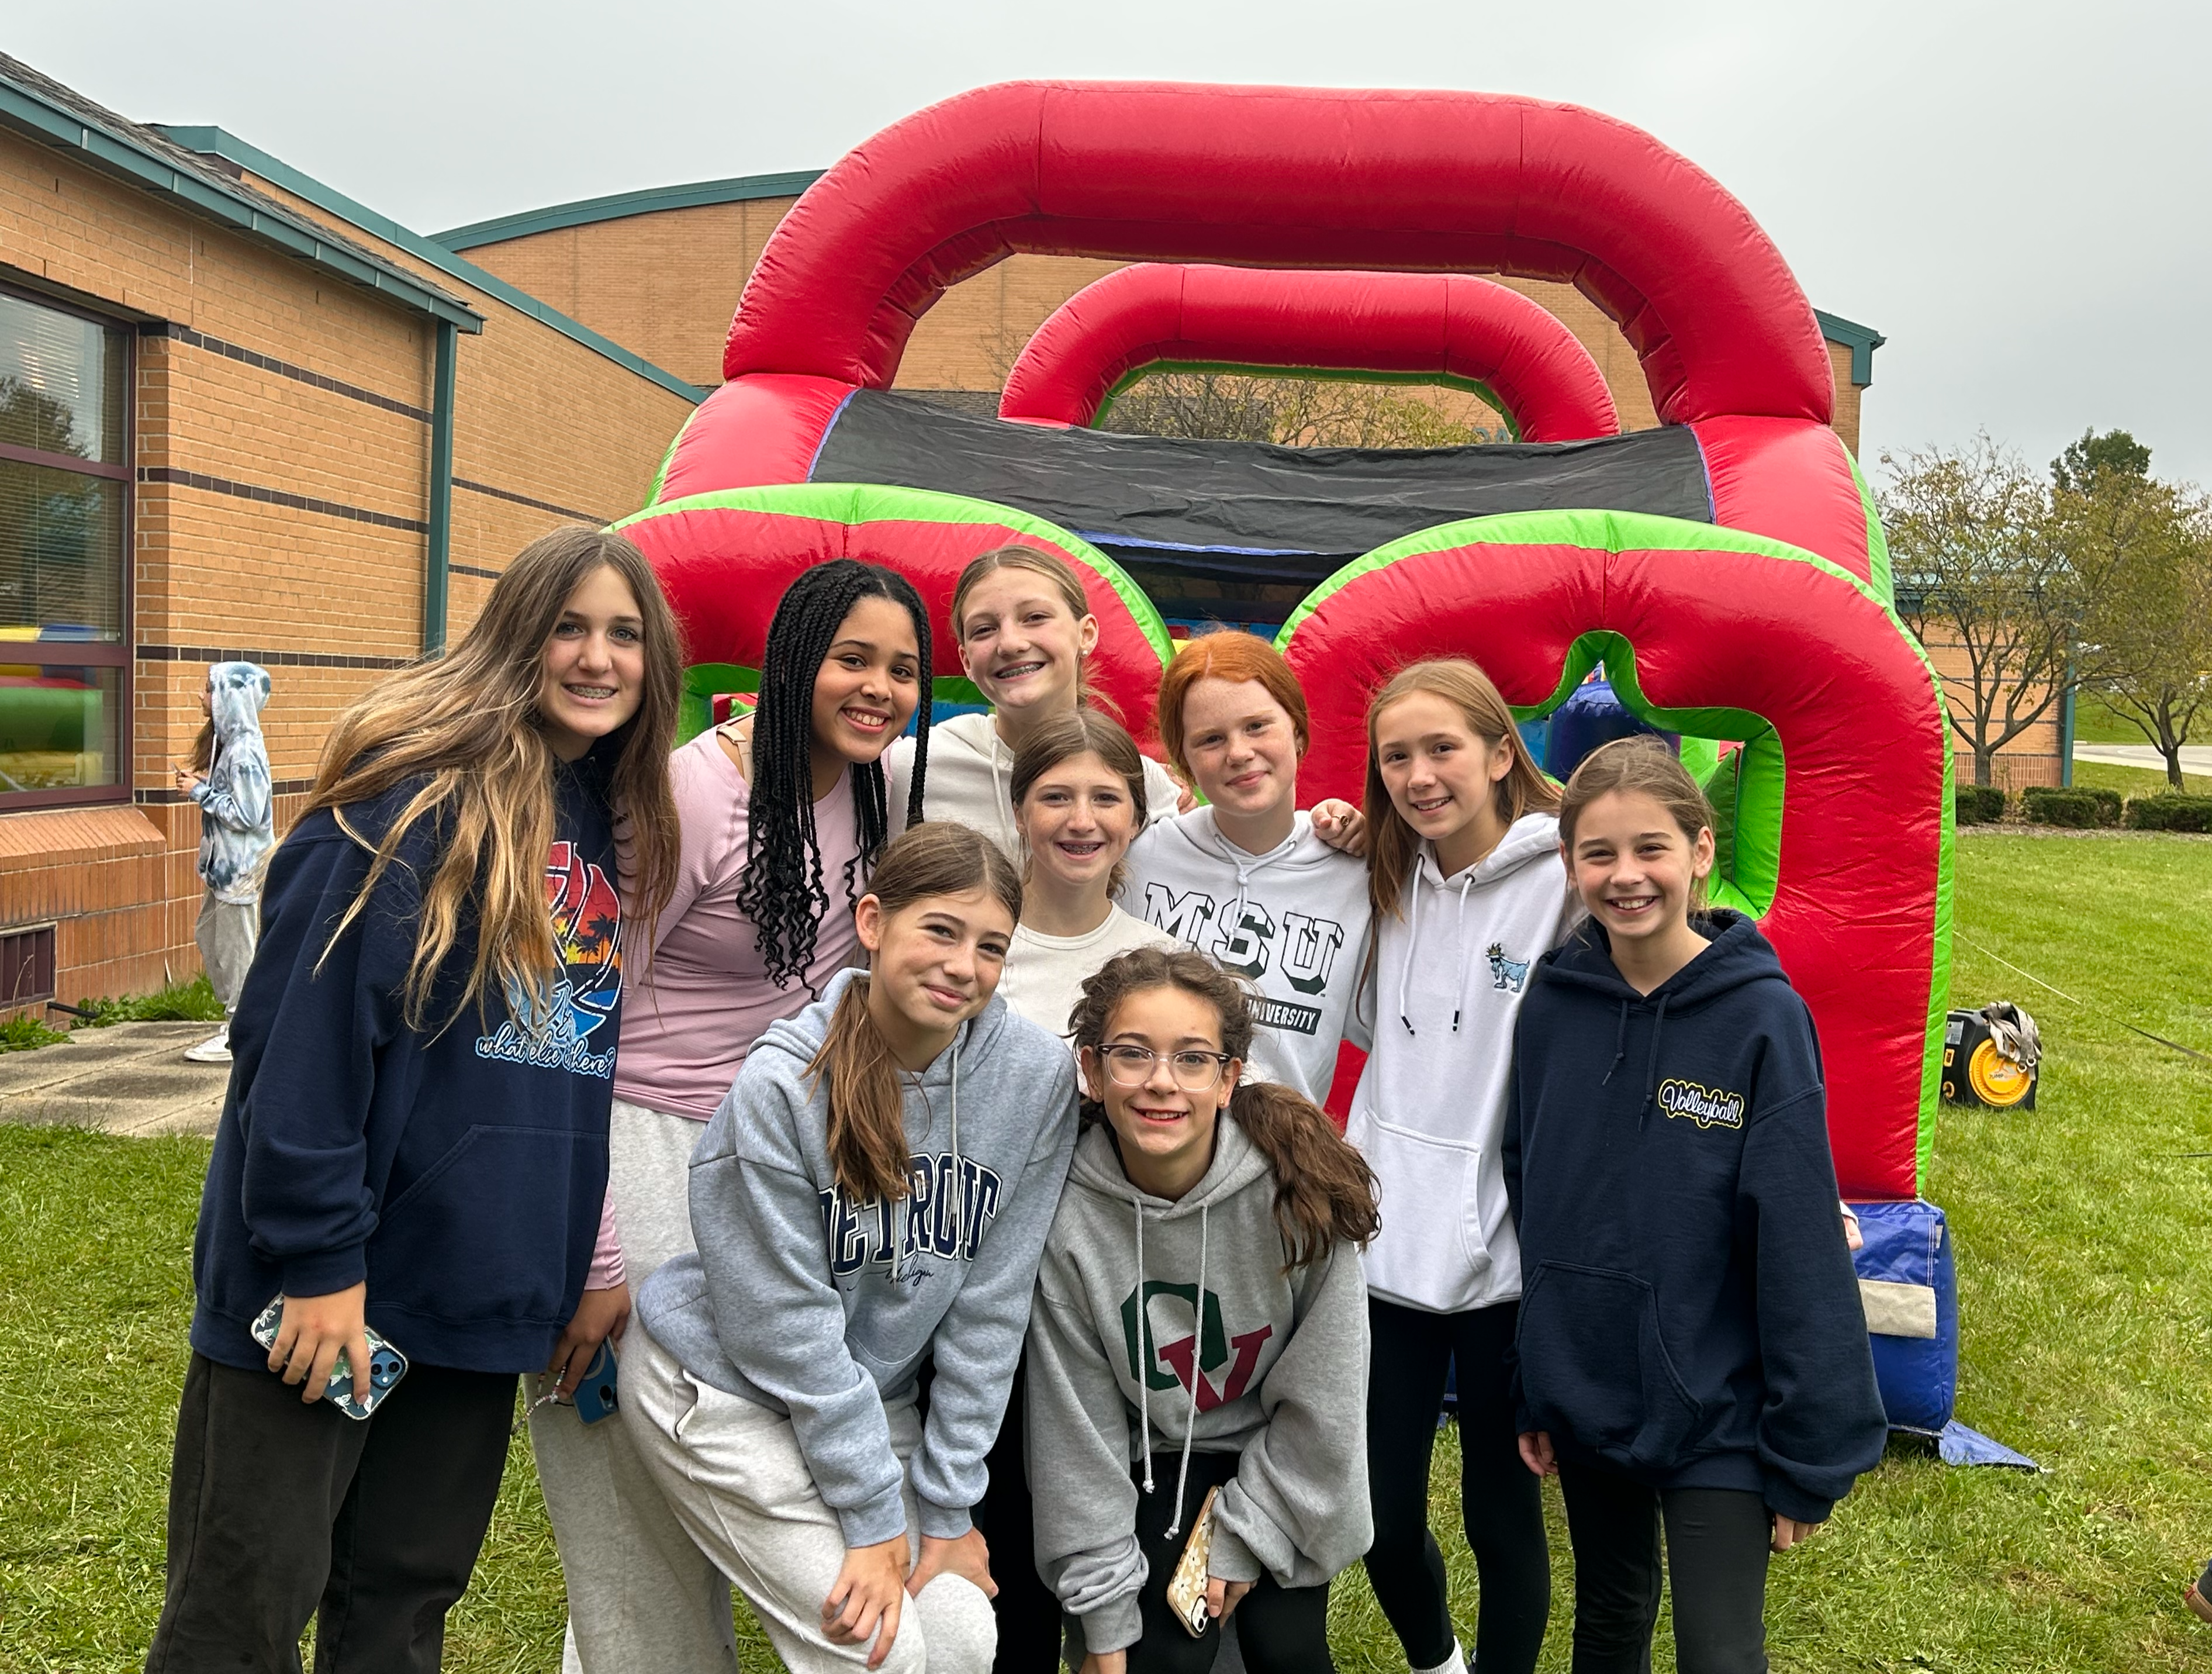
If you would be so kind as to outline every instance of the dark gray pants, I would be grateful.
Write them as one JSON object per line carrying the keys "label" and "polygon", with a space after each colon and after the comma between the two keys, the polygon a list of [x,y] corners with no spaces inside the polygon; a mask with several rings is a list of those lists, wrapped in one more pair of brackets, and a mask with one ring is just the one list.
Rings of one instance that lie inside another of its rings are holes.
{"label": "dark gray pants", "polygon": [[1742,1490],[1712,1488],[1653,1489],[1612,1470],[1562,1461],[1560,1478],[1574,1555],[1576,1601],[1572,1674],[1647,1674],[1662,1587],[1662,1525],[1679,1674],[1765,1674],[1769,1666],[1764,1647],[1763,1603],[1771,1532],[1771,1519],[1759,1494]]}
{"label": "dark gray pants", "polygon": [[185,1382],[169,1489],[167,1598],[146,1664],[148,1673],[298,1674],[298,1641],[311,1617],[317,1621],[316,1674],[434,1674],[440,1665],[446,1615],[465,1590],[492,1513],[505,1461],[514,1409],[516,1376],[414,1366],[369,1420],[350,1421],[326,1400],[307,1404],[274,1373],[230,1367],[194,1354]]}

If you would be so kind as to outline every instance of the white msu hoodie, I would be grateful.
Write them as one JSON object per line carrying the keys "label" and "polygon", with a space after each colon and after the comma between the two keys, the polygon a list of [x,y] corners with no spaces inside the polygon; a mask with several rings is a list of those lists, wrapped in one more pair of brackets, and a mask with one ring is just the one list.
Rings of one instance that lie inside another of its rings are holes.
{"label": "white msu hoodie", "polygon": [[1518,1246],[1509,1214],[1500,1150],[1516,1017],[1534,961],[1559,943],[1582,916],[1558,855],[1558,820],[1550,813],[1528,813],[1515,823],[1491,855],[1448,880],[1440,874],[1431,846],[1424,843],[1395,913],[1378,923],[1375,982],[1361,1006],[1372,1015],[1373,1046],[1352,1103],[1346,1134],[1379,1178],[1382,1231],[1364,1255],[1368,1290],[1385,1300],[1433,1312],[1458,1312],[1517,1300],[1522,1289]]}

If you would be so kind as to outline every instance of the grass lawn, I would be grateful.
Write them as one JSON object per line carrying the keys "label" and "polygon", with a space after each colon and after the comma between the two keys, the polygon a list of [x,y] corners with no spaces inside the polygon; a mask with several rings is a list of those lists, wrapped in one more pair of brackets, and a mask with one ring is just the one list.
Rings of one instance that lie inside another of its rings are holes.
{"label": "grass lawn", "polygon": [[[1960,942],[1953,985],[1958,1004],[2015,998],[2037,1013],[2048,1052],[2035,1114],[1943,1112],[1928,1195],[1948,1211],[1959,1245],[1964,1342],[1960,1417],[2041,1460],[2048,1474],[1953,1470],[1896,1449],[1814,1543],[1777,1562],[1768,1609],[1775,1665],[1790,1671],[2167,1671],[2204,1665],[2212,1635],[2180,1609],[2177,1590],[2212,1550],[2212,1247],[2206,1214],[2212,1152],[2212,1071],[2050,997]],[[159,1604],[167,1464],[189,1306],[188,1254],[205,1144],[0,1128],[0,1671],[121,1670],[136,1665]],[[1968,836],[1961,839],[1958,921],[1965,936],[2144,1027],[2212,1050],[2212,1003],[2202,934],[2212,902],[2212,843],[2170,837]],[[559,1663],[560,1579],[526,1449],[518,1446],[475,1587],[453,1618],[450,1669],[552,1671]],[[1331,1636],[1345,1674],[1404,1670],[1357,1570],[1338,1586]],[[1555,1615],[1543,1667],[1566,1670],[1571,1594],[1554,1493]],[[1443,1530],[1456,1519],[1449,1432],[1440,1438],[1434,1518]],[[1462,1624],[1475,1616],[1473,1568],[1456,1537],[1449,1543]],[[755,1645],[747,1674],[775,1666]],[[1655,1665],[1674,1666],[1663,1629]]]}
{"label": "grass lawn", "polygon": [[[2080,788],[2111,788],[2128,798],[2160,794],[2171,790],[2162,766],[2146,769],[2077,759],[2074,764],[2073,783]],[[2212,794],[2212,776],[2184,772],[2184,792],[2197,795]]]}

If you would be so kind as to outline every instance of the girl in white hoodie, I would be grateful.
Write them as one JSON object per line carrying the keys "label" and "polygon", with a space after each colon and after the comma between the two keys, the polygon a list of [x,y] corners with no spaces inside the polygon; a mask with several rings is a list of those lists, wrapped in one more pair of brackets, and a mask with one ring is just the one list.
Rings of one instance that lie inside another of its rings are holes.
{"label": "girl in white hoodie", "polygon": [[[1037,723],[1081,707],[1086,699],[1084,664],[1098,643],[1099,628],[1077,576],[1065,560],[1040,548],[1007,546],[983,553],[967,565],[956,585],[950,612],[963,671],[992,707],[990,712],[953,716],[932,730],[922,818],[959,822],[990,837],[1018,866],[1022,843],[1010,793],[1014,756]],[[1170,817],[1188,796],[1159,763],[1145,761],[1147,801],[1156,819]],[[894,818],[905,804],[914,752],[912,741],[902,739],[884,753]]]}
{"label": "girl in white hoodie", "polygon": [[1449,1616],[1442,1554],[1426,1524],[1430,1458],[1448,1371],[1455,1377],[1462,1441],[1463,1521],[1481,1580],[1476,1662],[1485,1674],[1531,1674],[1550,1609],[1548,1557],[1537,1481],[1519,1463],[1510,1362],[1522,1284],[1500,1155],[1514,1027],[1530,969],[1575,922],[1558,849],[1558,788],[1537,770],[1496,686],[1471,661],[1443,660],[1412,664],[1382,688],[1369,708],[1365,811],[1370,835],[1370,887],[1376,934],[1373,1043],[1346,1132],[1380,1178],[1382,1230],[1364,1257],[1374,1357],[1368,1397],[1369,1465],[1376,1537],[1366,1561],[1372,1587],[1414,1671],[1464,1674],[1468,1665]]}

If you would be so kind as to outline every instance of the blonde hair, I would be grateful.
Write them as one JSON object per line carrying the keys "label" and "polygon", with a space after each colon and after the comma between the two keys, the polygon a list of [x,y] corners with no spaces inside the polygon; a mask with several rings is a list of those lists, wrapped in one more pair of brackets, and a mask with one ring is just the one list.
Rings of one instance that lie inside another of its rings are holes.
{"label": "blonde hair", "polygon": [[1559,789],[1536,765],[1500,692],[1485,673],[1471,660],[1454,658],[1418,661],[1401,670],[1376,695],[1369,706],[1366,725],[1368,752],[1364,808],[1370,836],[1370,890],[1371,908],[1377,918],[1394,914],[1419,852],[1419,838],[1397,810],[1382,780],[1376,743],[1378,717],[1390,705],[1418,692],[1436,696],[1459,710],[1470,731],[1491,746],[1504,742],[1512,759],[1507,774],[1493,786],[1496,811],[1507,827],[1529,812],[1553,812],[1559,807]]}
{"label": "blonde hair", "polygon": [[[422,883],[413,952],[403,985],[403,1014],[410,1027],[423,1027],[429,994],[441,967],[473,924],[476,948],[453,1016],[496,994],[531,1000],[530,1016],[544,1018],[563,968],[547,904],[545,872],[554,831],[553,754],[537,723],[546,645],[575,588],[602,568],[613,568],[630,589],[641,618],[645,673],[638,711],[612,735],[622,742],[610,782],[633,920],[650,926],[673,891],[679,839],[667,759],[680,700],[683,658],[678,628],[645,557],[622,536],[574,527],[534,540],[505,568],[468,636],[446,657],[421,661],[382,680],[339,716],[325,744],[305,811],[329,808],[340,829],[374,855],[362,884],[331,934],[331,946],[359,918],[411,831],[426,820],[439,839],[435,867]],[[354,828],[353,807],[420,781],[386,830],[374,842]]]}
{"label": "blonde hair", "polygon": [[[981,553],[965,566],[956,583],[949,610],[957,653],[965,642],[965,612],[970,594],[988,576],[1007,570],[1023,570],[1043,578],[1077,624],[1093,614],[1077,572],[1067,561],[1056,553],[1028,545],[1009,545]],[[1077,707],[1115,708],[1089,682],[1083,658],[1078,657],[1075,697]]]}
{"label": "blonde hair", "polygon": [[[1712,830],[1715,816],[1706,795],[1672,751],[1659,739],[1645,734],[1615,740],[1596,748],[1579,764],[1567,782],[1559,806],[1560,839],[1571,863],[1576,830],[1582,813],[1600,797],[1614,793],[1650,795],[1663,809],[1693,849],[1699,831]],[[1693,914],[1705,909],[1708,879],[1692,877],[1688,909]]]}
{"label": "blonde hair", "polygon": [[[821,1045],[806,1068],[811,1087],[828,1084],[826,1146],[836,1183],[856,1202],[897,1200],[908,1192],[908,1147],[905,1134],[901,1075],[891,1050],[868,1010],[868,978],[854,978],[841,994]],[[1018,924],[1024,889],[1012,864],[995,843],[966,826],[948,821],[927,821],[909,827],[884,849],[868,890],[887,917],[927,897],[964,894],[981,886],[997,898]]]}

